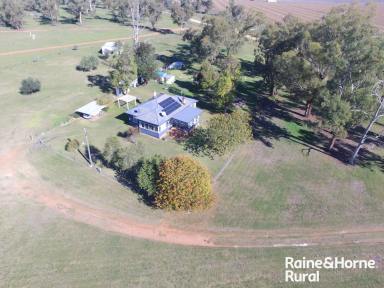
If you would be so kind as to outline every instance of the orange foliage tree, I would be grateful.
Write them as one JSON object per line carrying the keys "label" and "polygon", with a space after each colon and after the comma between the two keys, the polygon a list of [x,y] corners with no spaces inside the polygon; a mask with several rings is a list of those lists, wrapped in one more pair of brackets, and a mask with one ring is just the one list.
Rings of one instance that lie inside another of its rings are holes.
{"label": "orange foliage tree", "polygon": [[161,162],[159,172],[159,179],[157,183],[157,191],[155,195],[155,203],[157,207],[170,210],[191,210],[204,209],[209,207],[213,200],[213,195],[211,181],[211,176],[208,170],[197,161],[187,156],[177,156]]}

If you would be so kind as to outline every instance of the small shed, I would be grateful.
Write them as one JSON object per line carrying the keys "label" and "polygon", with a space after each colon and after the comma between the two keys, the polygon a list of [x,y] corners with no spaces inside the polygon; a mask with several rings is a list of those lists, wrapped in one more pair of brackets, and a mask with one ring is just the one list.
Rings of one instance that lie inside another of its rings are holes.
{"label": "small shed", "polygon": [[157,71],[156,74],[159,82],[163,84],[168,84],[170,85],[174,83],[176,79],[176,77],[174,75],[166,73],[167,72],[161,71]]}
{"label": "small shed", "polygon": [[102,112],[103,109],[107,107],[106,106],[97,104],[97,101],[93,101],[83,106],[76,110],[76,112],[80,114],[83,118],[87,119],[91,119],[97,116],[100,116]]}
{"label": "small shed", "polygon": [[177,62],[174,62],[167,66],[167,69],[172,70],[180,70],[185,68],[185,66],[184,62],[180,61],[175,61]]}
{"label": "small shed", "polygon": [[117,102],[119,107],[121,107],[122,103],[126,103],[125,104],[127,107],[127,109],[130,109],[129,104],[133,102],[135,107],[137,102],[137,98],[138,97],[127,94],[117,98]]}
{"label": "small shed", "polygon": [[166,77],[165,75],[163,83],[170,85],[174,83],[176,81],[176,77],[175,76],[170,74],[166,74]]}
{"label": "small shed", "polygon": [[114,53],[118,48],[118,45],[117,47],[116,42],[106,42],[101,48],[101,52],[103,56],[107,56]]}

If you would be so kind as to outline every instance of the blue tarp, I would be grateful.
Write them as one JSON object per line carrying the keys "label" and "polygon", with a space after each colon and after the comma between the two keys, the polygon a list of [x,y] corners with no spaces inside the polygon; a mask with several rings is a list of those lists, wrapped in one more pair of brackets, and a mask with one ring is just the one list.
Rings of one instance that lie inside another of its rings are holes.
{"label": "blue tarp", "polygon": [[167,75],[167,73],[163,71],[156,71],[156,75],[160,78],[165,78]]}

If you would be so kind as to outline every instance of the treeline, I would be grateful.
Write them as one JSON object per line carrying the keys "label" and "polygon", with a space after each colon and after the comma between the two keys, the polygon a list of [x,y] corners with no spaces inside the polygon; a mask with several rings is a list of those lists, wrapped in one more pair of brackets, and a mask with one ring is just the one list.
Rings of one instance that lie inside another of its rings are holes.
{"label": "treeline", "polygon": [[140,27],[142,27],[144,21],[148,21],[152,29],[156,29],[156,24],[160,19],[164,10],[168,9],[174,22],[179,25],[183,25],[197,12],[206,14],[212,6],[212,0],[114,0],[19,0],[0,0],[0,21],[4,24],[15,29],[21,29],[24,23],[25,11],[32,11],[40,13],[42,19],[56,25],[59,21],[60,7],[63,7],[68,12],[73,15],[75,21],[82,25],[84,15],[89,16],[94,16],[98,6],[110,10],[114,21],[131,25],[134,29],[137,41]]}
{"label": "treeline", "polygon": [[269,94],[274,95],[279,87],[289,91],[294,100],[299,103],[306,102],[305,116],[310,117],[315,113],[320,120],[320,126],[326,129],[333,135],[328,149],[332,149],[337,138],[346,138],[348,129],[362,124],[371,117],[377,105],[377,98],[372,96],[372,90],[374,86],[384,75],[384,40],[383,36],[372,23],[373,11],[369,6],[363,9],[360,4],[341,6],[333,9],[319,21],[304,24],[294,17],[286,17],[282,23],[269,25],[263,31],[255,51],[255,62],[259,67],[269,88]]}
{"label": "treeline", "polygon": [[372,23],[374,12],[373,7],[354,4],[336,7],[318,21],[304,23],[294,16],[287,16],[279,23],[266,22],[262,15],[231,3],[226,10],[218,15],[204,17],[205,26],[201,29],[188,31],[183,38],[190,43],[191,57],[201,63],[201,69],[195,80],[197,85],[207,96],[213,107],[226,111],[232,107],[235,99],[240,66],[235,56],[247,37],[251,37],[255,40],[254,53],[254,75],[263,77],[267,93],[274,98],[280,91],[288,91],[292,101],[300,105],[305,104],[305,117],[309,118],[316,114],[320,126],[332,134],[328,149],[332,149],[337,139],[346,137],[348,130],[361,124],[371,118],[377,108],[377,97],[372,95],[372,89],[384,75],[384,37]]}
{"label": "treeline", "polygon": [[24,24],[24,18],[27,11],[40,13],[42,20],[47,21],[53,24],[59,23],[60,7],[65,7],[68,12],[74,15],[76,21],[82,24],[82,19],[83,15],[90,15],[96,11],[97,1],[95,0],[19,0],[0,0],[0,20],[5,25],[15,29],[21,29]]}

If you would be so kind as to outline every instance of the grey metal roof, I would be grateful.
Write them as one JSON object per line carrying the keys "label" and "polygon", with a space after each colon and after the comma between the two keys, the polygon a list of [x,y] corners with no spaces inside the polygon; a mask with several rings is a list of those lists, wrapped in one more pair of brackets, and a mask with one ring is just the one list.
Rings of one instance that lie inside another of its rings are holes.
{"label": "grey metal roof", "polygon": [[202,110],[200,109],[189,106],[189,107],[186,108],[179,112],[171,118],[173,118],[173,119],[187,123],[189,123],[202,113]]}
{"label": "grey metal roof", "polygon": [[76,112],[87,115],[94,116],[98,115],[106,106],[97,104],[97,101],[93,101],[83,106],[76,110]]}
{"label": "grey metal roof", "polygon": [[[137,119],[148,123],[156,125],[160,125],[166,122],[172,118],[181,111],[192,105],[194,103],[198,102],[197,100],[190,98],[179,96],[164,94],[160,94],[160,95],[146,102],[135,107],[136,108],[129,109],[126,113],[133,116]],[[168,98],[172,98],[175,101],[181,104],[180,107],[168,115],[161,112],[165,109],[158,104]]]}

